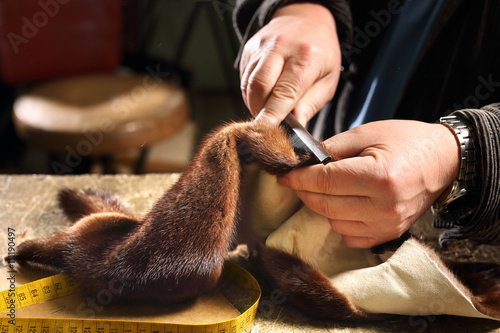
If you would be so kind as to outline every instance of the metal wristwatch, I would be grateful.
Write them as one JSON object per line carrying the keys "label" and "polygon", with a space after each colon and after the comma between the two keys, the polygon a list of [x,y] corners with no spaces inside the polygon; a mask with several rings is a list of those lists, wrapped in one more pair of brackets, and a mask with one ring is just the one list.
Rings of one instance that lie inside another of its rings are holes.
{"label": "metal wristwatch", "polygon": [[449,188],[432,206],[432,211],[434,215],[441,215],[447,212],[450,204],[456,200],[462,197],[472,189],[477,187],[477,159],[474,139],[470,129],[467,125],[455,116],[440,117],[440,123],[448,127],[455,135],[460,147],[460,163],[458,175]]}

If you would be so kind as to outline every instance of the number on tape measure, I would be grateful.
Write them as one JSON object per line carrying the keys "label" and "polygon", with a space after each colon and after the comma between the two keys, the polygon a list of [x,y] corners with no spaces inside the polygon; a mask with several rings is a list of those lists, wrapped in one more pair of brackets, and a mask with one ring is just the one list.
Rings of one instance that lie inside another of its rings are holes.
{"label": "number on tape measure", "polygon": [[60,274],[32,282],[15,288],[15,290],[9,289],[0,293],[0,312],[6,311],[12,308],[12,304],[14,304],[15,308],[19,308],[40,303],[46,301],[75,293],[79,291],[79,289],[74,279],[66,275]]}

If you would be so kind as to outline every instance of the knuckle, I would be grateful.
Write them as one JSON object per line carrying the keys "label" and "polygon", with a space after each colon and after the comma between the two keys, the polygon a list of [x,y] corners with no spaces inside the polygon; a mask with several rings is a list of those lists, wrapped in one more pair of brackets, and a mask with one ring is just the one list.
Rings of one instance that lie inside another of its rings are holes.
{"label": "knuckle", "polygon": [[299,177],[293,175],[293,174],[290,173],[284,176],[286,177],[289,187],[295,190],[299,190],[300,188],[301,181]]}
{"label": "knuckle", "polygon": [[375,173],[373,180],[380,189],[381,193],[385,193],[387,198],[394,198],[398,195],[400,187],[400,176],[394,168],[390,167],[380,166],[376,166],[378,172]]}
{"label": "knuckle", "polygon": [[381,171],[377,173],[377,179],[381,186],[385,189],[392,189],[393,186],[395,182],[395,174],[391,168],[385,168],[383,167],[378,169]]}
{"label": "knuckle", "polygon": [[334,219],[328,219],[328,221],[332,230],[338,233],[340,233],[339,230],[338,225],[338,221]]}
{"label": "knuckle", "polygon": [[304,180],[301,174],[302,173],[297,173],[291,172],[286,175],[290,187],[295,190],[304,190],[305,181]]}
{"label": "knuckle", "polygon": [[287,45],[289,42],[286,36],[284,35],[279,34],[275,34],[270,37],[265,39],[266,40],[261,40],[261,46],[271,52],[276,52],[287,48]]}
{"label": "knuckle", "polygon": [[327,95],[326,101],[327,101],[331,100],[334,96],[336,92],[338,84],[338,77],[336,77],[332,76],[333,79],[326,85],[327,89],[326,90],[326,97]]}
{"label": "knuckle", "polygon": [[246,71],[249,66],[249,62],[248,57],[250,56],[246,54],[248,53],[243,52],[241,61],[240,62],[239,66],[240,78],[242,77],[242,76]]}
{"label": "knuckle", "polygon": [[276,34],[270,35],[266,34],[262,34],[263,30],[261,30],[249,39],[248,42],[244,44],[242,55],[254,55],[259,57],[259,58],[266,54],[272,53],[276,53],[281,54],[287,49],[290,42],[288,37],[286,35]]}
{"label": "knuckle", "polygon": [[391,220],[395,220],[398,224],[406,218],[407,208],[405,204],[400,202],[394,202],[387,207],[386,213],[390,216]]}
{"label": "knuckle", "polygon": [[328,218],[329,219],[336,220],[339,218],[338,217],[335,210],[331,204],[330,203],[327,195],[322,195],[319,197],[318,204],[318,209],[320,210],[321,214]]}
{"label": "knuckle", "polygon": [[319,51],[318,47],[308,42],[302,42],[297,45],[297,60],[301,63],[309,64],[312,61],[318,57]]}
{"label": "knuckle", "polygon": [[393,215],[399,222],[404,221],[407,217],[408,207],[403,203],[399,202],[392,205],[392,211]]}
{"label": "knuckle", "polygon": [[261,94],[266,92],[268,88],[267,79],[264,75],[251,75],[248,80],[247,84],[248,88],[248,92]]}
{"label": "knuckle", "polygon": [[335,182],[331,178],[328,172],[328,168],[326,167],[322,167],[324,168],[321,168],[317,175],[316,181],[316,185],[317,189],[323,191],[328,194],[332,194],[335,193],[336,189]]}
{"label": "knuckle", "polygon": [[349,236],[344,235],[342,236],[344,244],[346,245],[350,248],[354,248],[356,244],[355,240],[354,238]]}
{"label": "knuckle", "polygon": [[310,97],[305,101],[306,107],[307,105],[307,110],[309,110],[309,112],[314,112],[319,110],[323,106],[321,102],[317,99],[314,97]]}
{"label": "knuckle", "polygon": [[375,232],[386,241],[392,240],[398,238],[407,231],[406,223],[407,219],[406,217],[407,213],[406,209],[401,208],[401,205],[393,205],[385,212],[386,216],[384,219],[385,223],[379,225],[381,227],[374,231]]}
{"label": "knuckle", "polygon": [[240,89],[242,93],[243,98],[244,97],[246,97],[247,89],[246,81],[245,84],[243,81],[240,86]]}
{"label": "knuckle", "polygon": [[285,80],[281,79],[283,80],[278,81],[272,92],[272,94],[276,99],[281,100],[297,100],[299,95],[299,90],[300,88],[298,83],[293,81]]}
{"label": "knuckle", "polygon": [[403,211],[401,205],[397,203],[391,203],[387,204],[381,204],[373,207],[372,211],[374,216],[375,215],[386,221],[383,225],[383,230],[379,230],[379,232],[387,232],[389,233],[393,231],[397,223],[399,223],[401,216],[403,216]]}

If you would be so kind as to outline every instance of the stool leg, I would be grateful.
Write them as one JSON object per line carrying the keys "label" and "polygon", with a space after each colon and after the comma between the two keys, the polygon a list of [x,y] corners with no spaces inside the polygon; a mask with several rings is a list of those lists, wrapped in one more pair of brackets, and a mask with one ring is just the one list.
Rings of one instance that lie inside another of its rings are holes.
{"label": "stool leg", "polygon": [[136,160],[133,171],[135,175],[136,174],[140,174],[144,172],[144,168],[147,157],[148,151],[150,150],[146,147],[140,149],[139,154]]}
{"label": "stool leg", "polygon": [[50,167],[51,173],[56,175],[75,174],[83,174],[90,173],[93,162],[91,158],[78,156],[78,159],[67,155],[58,154],[49,154],[50,160]]}
{"label": "stool leg", "polygon": [[110,154],[100,156],[100,160],[102,165],[102,170],[103,174],[117,174],[117,170],[114,156]]}

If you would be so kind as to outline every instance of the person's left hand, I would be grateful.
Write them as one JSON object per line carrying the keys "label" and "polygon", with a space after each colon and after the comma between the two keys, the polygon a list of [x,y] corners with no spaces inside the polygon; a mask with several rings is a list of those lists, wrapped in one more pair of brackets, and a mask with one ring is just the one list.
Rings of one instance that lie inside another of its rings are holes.
{"label": "person's left hand", "polygon": [[309,208],[327,217],[333,230],[343,235],[344,241],[349,247],[368,248],[398,238],[417,220],[448,187],[457,175],[459,159],[457,142],[452,132],[443,125],[404,120],[389,120],[370,123],[358,127],[333,137],[325,142],[326,149],[333,155],[340,156],[341,160],[324,165],[316,165],[295,170],[279,178],[279,183],[296,190],[299,197]]}

